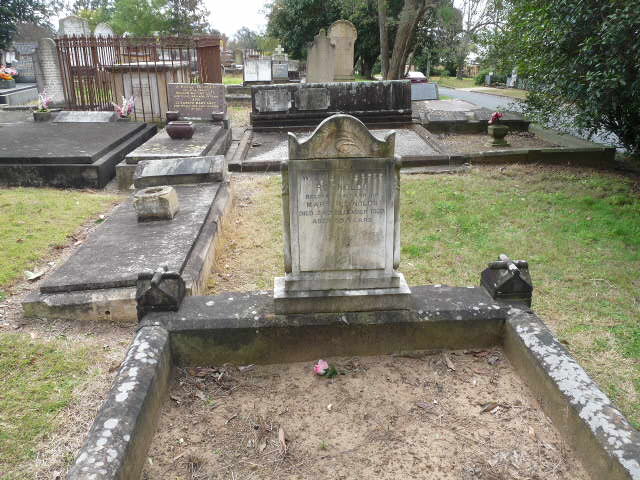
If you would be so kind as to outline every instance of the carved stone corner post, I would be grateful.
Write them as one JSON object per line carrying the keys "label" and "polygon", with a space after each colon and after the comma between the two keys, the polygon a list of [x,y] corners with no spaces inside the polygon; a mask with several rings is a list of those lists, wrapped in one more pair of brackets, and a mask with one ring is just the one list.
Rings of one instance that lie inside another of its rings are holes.
{"label": "carved stone corner post", "polygon": [[161,267],[154,272],[147,271],[139,274],[137,282],[136,301],[138,320],[141,320],[147,313],[155,311],[178,311],[186,293],[185,283],[181,276],[178,272],[169,271],[167,265]]}
{"label": "carved stone corner post", "polygon": [[516,302],[523,303],[531,307],[533,286],[528,267],[528,262],[521,260],[512,261],[506,254],[501,254],[498,261],[489,263],[487,268],[481,273],[481,286],[485,288],[492,298],[509,302]]}

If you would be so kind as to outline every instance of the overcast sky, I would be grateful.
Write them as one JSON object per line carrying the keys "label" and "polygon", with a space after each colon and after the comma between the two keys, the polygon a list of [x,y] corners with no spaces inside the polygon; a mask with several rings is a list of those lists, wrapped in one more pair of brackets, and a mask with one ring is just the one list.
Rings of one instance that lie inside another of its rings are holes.
{"label": "overcast sky", "polygon": [[256,31],[264,31],[267,22],[264,11],[267,0],[206,0],[204,2],[211,13],[209,18],[211,26],[230,37],[234,35],[237,30],[244,26]]}

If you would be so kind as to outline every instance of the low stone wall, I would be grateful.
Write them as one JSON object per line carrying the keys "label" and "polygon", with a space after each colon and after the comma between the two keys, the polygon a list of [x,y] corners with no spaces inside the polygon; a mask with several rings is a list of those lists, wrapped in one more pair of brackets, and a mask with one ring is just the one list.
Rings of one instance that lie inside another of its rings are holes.
{"label": "low stone wall", "polygon": [[386,124],[390,125],[407,124],[412,122],[411,92],[410,82],[406,80],[389,81],[322,83],[289,84],[254,86],[251,90],[252,103],[251,124],[254,129],[263,129],[283,127],[315,127],[325,118],[337,113],[345,113],[355,116],[366,124]]}

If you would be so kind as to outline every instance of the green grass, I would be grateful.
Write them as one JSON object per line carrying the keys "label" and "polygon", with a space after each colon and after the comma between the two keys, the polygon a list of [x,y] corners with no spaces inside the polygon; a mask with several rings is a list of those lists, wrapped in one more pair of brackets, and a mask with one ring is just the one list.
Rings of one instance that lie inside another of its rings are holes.
{"label": "green grass", "polygon": [[68,191],[38,188],[12,188],[0,190],[0,259],[0,297],[4,296],[3,291],[19,278],[22,278],[24,270],[32,270],[49,251],[51,247],[62,246],[69,242],[69,236],[87,220],[106,210],[118,197],[113,195],[97,194],[78,191]]}
{"label": "green grass", "polygon": [[446,87],[455,88],[470,88],[475,86],[473,78],[464,78],[460,80],[455,77],[445,77],[431,76],[430,79],[431,82],[435,82],[442,86]]}
{"label": "green grass", "polygon": [[33,459],[35,454],[34,448],[41,439],[54,430],[60,419],[57,414],[71,401],[73,389],[87,378],[90,361],[95,354],[84,347],[67,348],[60,341],[50,342],[32,340],[28,335],[18,334],[1,334],[0,339],[0,439],[0,477],[6,480],[23,478],[15,468],[21,463]]}
{"label": "green grass", "polygon": [[223,78],[223,84],[226,85],[238,85],[243,83],[243,76],[241,75],[224,75]]}
{"label": "green grass", "polygon": [[[640,281],[640,200],[631,180],[620,176],[580,170],[511,166],[513,167],[476,169],[466,176],[403,176],[401,192],[402,255],[400,268],[411,285],[427,284],[478,285],[480,272],[501,253],[529,261],[535,290],[533,307],[636,426],[640,426]],[[254,218],[254,224],[241,227],[249,234],[246,242],[234,235],[239,244],[234,252],[249,265],[234,264],[234,275],[254,279],[259,278],[265,289],[274,275],[281,274],[281,242],[273,240],[280,235],[279,177],[270,177],[250,210],[244,209],[244,219]],[[268,232],[259,244],[262,250],[257,262],[254,258],[257,232]]]}

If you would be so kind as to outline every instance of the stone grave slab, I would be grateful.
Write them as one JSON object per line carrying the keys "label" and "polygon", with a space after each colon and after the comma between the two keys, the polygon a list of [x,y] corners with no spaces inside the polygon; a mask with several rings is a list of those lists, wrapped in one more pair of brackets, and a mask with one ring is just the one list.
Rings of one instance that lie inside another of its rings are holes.
{"label": "stone grave slab", "polygon": [[223,84],[218,84],[206,83],[202,84],[184,83],[168,83],[168,110],[173,111],[178,111],[182,118],[202,120],[222,120],[227,110],[225,95],[225,88]]}
{"label": "stone grave slab", "polygon": [[390,131],[382,141],[373,136],[362,122],[349,115],[335,115],[323,121],[309,138],[301,139],[290,133],[288,161],[282,165],[283,185],[283,212],[285,247],[285,276],[275,279],[274,296],[276,313],[292,313],[366,311],[372,309],[407,309],[411,294],[402,274],[398,272],[400,249],[399,222],[399,177],[400,163],[395,155],[395,134]]}
{"label": "stone grave slab", "polygon": [[154,160],[172,158],[205,156],[217,141],[226,135],[228,131],[218,124],[210,123],[194,123],[195,131],[192,138],[187,140],[177,140],[171,139],[164,129],[144,144],[126,156],[126,164],[136,164],[142,160]]}
{"label": "stone grave slab", "polygon": [[180,210],[172,220],[167,220],[139,223],[131,197],[119,207],[104,223],[94,230],[86,241],[69,260],[42,282],[40,290],[41,294],[92,290],[135,286],[138,273],[166,264],[171,270],[180,272],[204,224],[220,183],[191,186],[175,186],[180,204]]}
{"label": "stone grave slab", "polygon": [[[278,164],[282,159],[286,158],[288,150],[288,139],[286,131],[272,131],[270,132],[254,132],[251,144],[245,162],[274,162]],[[396,154],[404,158],[425,156],[439,154],[427,142],[412,129],[408,128],[399,128],[394,130],[396,133]],[[371,129],[370,131],[377,139],[383,139],[392,129]],[[311,134],[310,130],[299,132],[300,138],[305,139]]]}
{"label": "stone grave slab", "polygon": [[328,88],[307,88],[309,89],[297,90],[295,93],[295,104],[298,110],[304,111],[311,110],[327,110],[329,107],[331,102]]}
{"label": "stone grave slab", "polygon": [[2,140],[0,144],[0,164],[91,164],[126,140],[145,128],[146,124],[135,122],[82,123],[65,123],[43,122],[39,123],[8,125],[2,128]]}
{"label": "stone grave slab", "polygon": [[434,83],[411,83],[411,97],[412,101],[435,100],[439,100],[438,84]]}
{"label": "stone grave slab", "polygon": [[115,112],[103,111],[60,111],[53,120],[54,123],[105,123],[117,121],[117,115]]}
{"label": "stone grave slab", "polygon": [[259,89],[255,95],[254,102],[256,111],[263,113],[268,112],[286,112],[291,106],[291,96],[289,91],[284,89],[276,90],[269,90]]}
{"label": "stone grave slab", "polygon": [[224,180],[225,159],[223,155],[212,156],[145,161],[139,162],[134,176],[134,186],[139,189],[155,186],[220,182]]}

